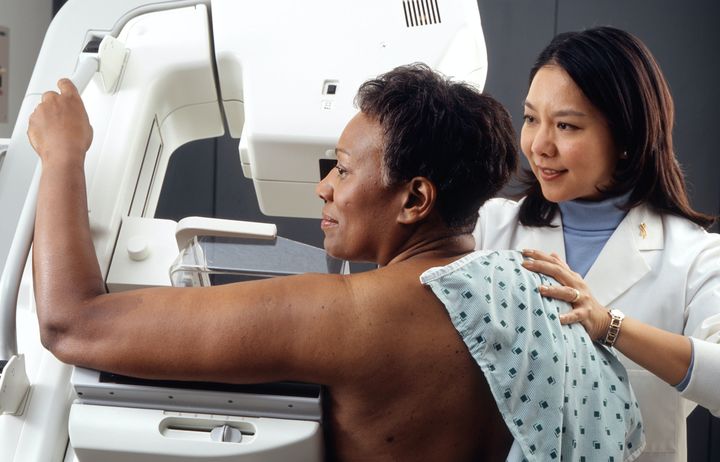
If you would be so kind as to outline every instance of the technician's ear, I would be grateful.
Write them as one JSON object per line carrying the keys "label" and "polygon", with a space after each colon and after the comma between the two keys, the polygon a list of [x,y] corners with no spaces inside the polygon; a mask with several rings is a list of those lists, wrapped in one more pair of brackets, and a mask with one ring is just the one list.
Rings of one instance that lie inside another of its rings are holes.
{"label": "technician's ear", "polygon": [[404,224],[412,224],[424,220],[434,210],[437,194],[436,186],[428,179],[424,177],[415,177],[408,182],[405,186],[405,196],[403,206],[398,217],[398,222]]}

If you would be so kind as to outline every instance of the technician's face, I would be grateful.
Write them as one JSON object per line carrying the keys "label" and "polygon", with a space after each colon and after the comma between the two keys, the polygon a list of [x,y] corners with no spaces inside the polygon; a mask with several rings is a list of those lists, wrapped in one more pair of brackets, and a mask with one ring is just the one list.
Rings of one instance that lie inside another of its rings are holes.
{"label": "technician's face", "polygon": [[559,202],[577,199],[591,200],[601,198],[596,188],[610,185],[619,155],[619,149],[615,146],[606,119],[589,101],[567,73],[559,66],[549,65],[541,68],[534,77],[529,89],[525,103],[524,122],[521,134],[521,148],[541,186],[543,195],[551,202]]}
{"label": "technician's face", "polygon": [[335,257],[349,260],[378,262],[378,256],[383,245],[383,232],[395,223],[394,204],[398,204],[397,188],[388,187],[383,184],[381,171],[382,161],[382,130],[379,124],[364,114],[359,112],[346,126],[336,147],[337,165],[316,187],[316,192],[325,203],[321,227],[325,234],[324,246],[327,252]]}

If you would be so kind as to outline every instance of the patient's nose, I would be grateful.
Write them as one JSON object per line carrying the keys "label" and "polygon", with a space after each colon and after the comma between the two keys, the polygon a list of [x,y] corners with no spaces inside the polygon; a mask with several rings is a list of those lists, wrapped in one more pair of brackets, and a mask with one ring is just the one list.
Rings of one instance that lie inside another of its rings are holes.
{"label": "patient's nose", "polygon": [[333,189],[329,179],[333,172],[334,171],[330,171],[322,180],[317,183],[315,190],[317,195],[325,202],[331,201]]}

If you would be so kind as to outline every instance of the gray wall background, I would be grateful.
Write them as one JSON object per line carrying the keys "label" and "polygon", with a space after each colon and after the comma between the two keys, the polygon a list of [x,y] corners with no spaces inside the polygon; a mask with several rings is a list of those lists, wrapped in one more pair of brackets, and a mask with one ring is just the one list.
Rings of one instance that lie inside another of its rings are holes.
{"label": "gray wall background", "polygon": [[[489,69],[486,90],[509,108],[518,131],[522,121],[522,104],[527,88],[527,74],[536,56],[556,33],[601,25],[612,25],[628,30],[642,39],[654,53],[670,84],[676,104],[675,146],[678,157],[685,170],[693,204],[698,210],[712,214],[720,214],[720,159],[715,153],[718,122],[717,112],[720,107],[720,86],[716,81],[720,71],[718,47],[720,43],[720,2],[713,0],[678,1],[674,0],[478,0],[488,49]],[[322,246],[322,237],[317,220],[282,219],[265,217],[259,212],[251,182],[242,176],[237,153],[237,140],[221,139],[200,141],[184,146],[175,154],[165,179],[164,192],[158,207],[158,216],[175,219],[190,215],[215,216],[225,218],[276,222],[280,235],[318,246]],[[689,462],[720,461],[720,422],[703,409],[697,409],[689,419]]]}
{"label": "gray wall background", "polygon": [[3,77],[5,95],[7,106],[7,120],[0,119],[0,138],[10,138],[13,130],[20,107],[24,98],[37,56],[42,44],[45,32],[52,18],[52,0],[0,0],[0,26],[8,27],[9,47],[9,62],[1,63],[7,66],[6,73]]}

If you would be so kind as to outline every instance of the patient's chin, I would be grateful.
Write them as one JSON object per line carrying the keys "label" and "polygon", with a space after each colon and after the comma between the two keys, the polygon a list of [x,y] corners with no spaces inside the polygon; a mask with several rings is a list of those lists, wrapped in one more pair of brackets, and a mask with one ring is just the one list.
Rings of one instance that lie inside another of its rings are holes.
{"label": "patient's chin", "polygon": [[330,256],[337,259],[349,261],[356,261],[356,258],[353,258],[354,256],[344,248],[338,245],[334,245],[325,238],[323,246],[326,253]]}
{"label": "patient's chin", "polygon": [[331,247],[325,246],[325,250],[328,255],[334,258],[342,260],[353,261],[353,259],[351,258],[343,252],[338,250]]}
{"label": "patient's chin", "polygon": [[336,258],[341,258],[338,253],[336,247],[331,244],[333,243],[328,242],[328,238],[326,237],[323,242],[323,247],[326,253],[330,256]]}

